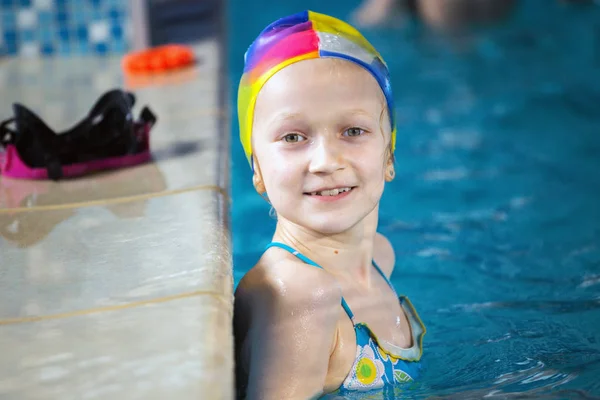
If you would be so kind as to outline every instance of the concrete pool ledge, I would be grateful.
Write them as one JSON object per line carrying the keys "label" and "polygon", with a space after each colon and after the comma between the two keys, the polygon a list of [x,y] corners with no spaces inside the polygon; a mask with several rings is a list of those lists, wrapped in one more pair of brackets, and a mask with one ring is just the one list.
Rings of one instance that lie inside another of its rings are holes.
{"label": "concrete pool ledge", "polygon": [[[59,182],[34,182],[0,178],[0,346],[3,355],[0,364],[0,398],[36,399],[41,398],[80,399],[233,399],[232,262],[228,215],[229,129],[222,47],[216,38],[193,45],[201,61],[189,75],[171,76],[173,80],[131,90],[137,95],[135,114],[146,104],[158,115],[158,122],[150,137],[154,160],[146,165]],[[13,101],[24,103],[56,130],[66,130],[83,117],[102,93],[114,87],[125,87],[118,55],[104,58],[89,57],[36,59],[10,59],[0,62],[0,119],[11,117]]]}

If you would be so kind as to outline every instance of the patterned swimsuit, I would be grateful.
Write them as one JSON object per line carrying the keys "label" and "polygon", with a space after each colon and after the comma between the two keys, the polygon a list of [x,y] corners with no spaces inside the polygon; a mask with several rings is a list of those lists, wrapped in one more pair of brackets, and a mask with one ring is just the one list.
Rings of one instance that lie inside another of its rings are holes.
{"label": "patterned swimsuit", "polygon": [[[422,343],[426,329],[409,299],[403,295],[399,297],[400,304],[407,316],[410,324],[413,341],[412,348],[403,348],[380,341],[366,323],[359,323],[355,321],[353,313],[343,297],[341,302],[342,306],[353,324],[356,336],[356,356],[352,368],[340,388],[333,393],[334,395],[357,391],[368,391],[382,388],[386,386],[412,381],[417,378],[421,369]],[[277,247],[286,250],[307,264],[320,268],[322,267],[292,248],[282,243],[272,242],[266,248]],[[395,293],[396,293],[391,283],[374,261],[374,266]]]}

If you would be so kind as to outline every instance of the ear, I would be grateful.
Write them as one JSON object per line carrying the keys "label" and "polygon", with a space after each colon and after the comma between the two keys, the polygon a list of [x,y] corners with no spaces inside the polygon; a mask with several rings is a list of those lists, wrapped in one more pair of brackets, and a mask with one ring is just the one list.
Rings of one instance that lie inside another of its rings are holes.
{"label": "ear", "polygon": [[395,175],[395,171],[393,163],[393,159],[392,161],[391,157],[388,161],[385,171],[385,180],[386,182],[390,182],[394,179]]}
{"label": "ear", "polygon": [[264,194],[266,191],[266,189],[263,181],[259,171],[255,169],[255,171],[252,178],[255,189],[260,195]]}

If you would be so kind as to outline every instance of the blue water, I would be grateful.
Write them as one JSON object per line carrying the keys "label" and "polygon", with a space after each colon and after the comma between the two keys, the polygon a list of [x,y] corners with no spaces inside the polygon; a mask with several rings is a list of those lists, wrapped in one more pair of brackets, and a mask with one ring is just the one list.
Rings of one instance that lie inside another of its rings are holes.
{"label": "blue water", "polygon": [[[460,398],[548,398],[581,399],[600,398],[600,6],[564,7],[551,0],[526,0],[508,24],[458,39],[435,35],[414,24],[363,32],[382,53],[390,67],[400,125],[396,156],[397,179],[386,187],[381,209],[380,231],[389,237],[395,248],[398,262],[392,280],[398,291],[411,297],[429,330],[425,338],[426,375],[415,386],[396,389],[396,396]],[[273,232],[275,221],[268,216],[269,206],[253,191],[250,172],[239,143],[234,139],[232,169],[234,275],[236,284],[257,259]],[[358,1],[287,1],[280,5],[262,0],[250,2],[230,0],[230,65],[233,100],[242,68],[243,52],[258,32],[275,18],[306,8],[346,18]],[[233,114],[233,136],[237,139],[237,118]],[[379,394],[372,398],[394,398],[392,393]]]}

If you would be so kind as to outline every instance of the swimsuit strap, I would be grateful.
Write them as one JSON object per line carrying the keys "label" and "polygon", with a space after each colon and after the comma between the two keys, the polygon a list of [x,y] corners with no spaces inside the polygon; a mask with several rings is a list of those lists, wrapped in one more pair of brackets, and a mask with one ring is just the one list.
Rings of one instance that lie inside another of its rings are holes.
{"label": "swimsuit strap", "polygon": [[[277,247],[285,250],[289,252],[304,262],[310,265],[318,268],[323,269],[323,267],[318,264],[310,259],[291,247],[283,243],[277,242],[271,242],[266,246],[265,250],[266,250],[272,247]],[[342,295],[341,304],[348,316],[354,325],[354,315]]]}
{"label": "swimsuit strap", "polygon": [[372,264],[373,264],[375,268],[386,282],[390,287],[397,297],[397,295],[396,291],[392,283],[379,267],[375,261],[373,259]]}

